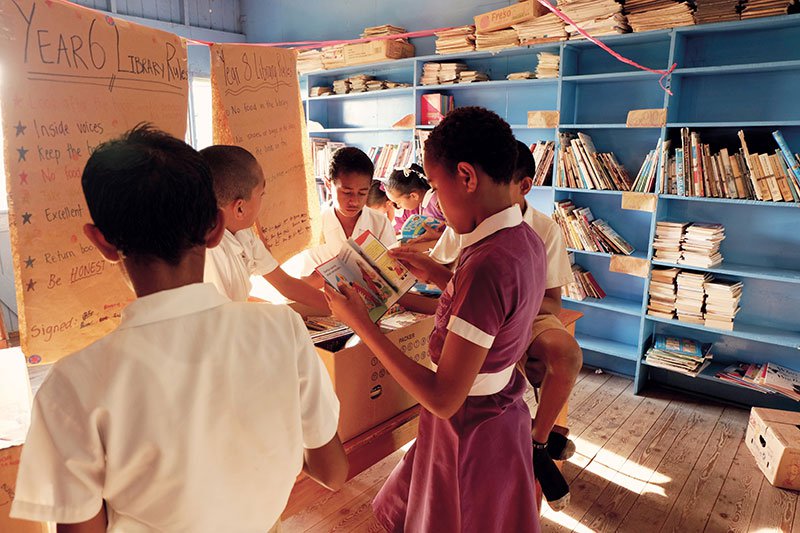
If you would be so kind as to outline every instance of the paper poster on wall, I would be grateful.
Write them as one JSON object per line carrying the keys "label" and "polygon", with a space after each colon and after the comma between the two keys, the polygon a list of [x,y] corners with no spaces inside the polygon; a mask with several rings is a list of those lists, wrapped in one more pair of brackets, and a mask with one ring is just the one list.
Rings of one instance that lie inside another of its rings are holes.
{"label": "paper poster on wall", "polygon": [[238,145],[250,151],[260,163],[266,179],[265,196],[257,222],[257,226],[262,238],[272,254],[278,261],[283,261],[313,244],[318,243],[320,234],[319,203],[313,172],[296,67],[296,51],[253,45],[227,44],[211,44],[211,74],[215,143]]}
{"label": "paper poster on wall", "polygon": [[102,13],[60,1],[12,0],[0,2],[0,58],[5,80],[1,92],[5,164],[9,205],[9,219],[15,273],[21,343],[30,364],[54,361],[89,344],[117,326],[122,308],[134,297],[116,265],[107,264],[82,233],[82,226],[91,221],[81,188],[81,173],[93,148],[144,121],[181,138],[185,136],[188,100],[187,57],[185,44],[178,36],[113,18]]}

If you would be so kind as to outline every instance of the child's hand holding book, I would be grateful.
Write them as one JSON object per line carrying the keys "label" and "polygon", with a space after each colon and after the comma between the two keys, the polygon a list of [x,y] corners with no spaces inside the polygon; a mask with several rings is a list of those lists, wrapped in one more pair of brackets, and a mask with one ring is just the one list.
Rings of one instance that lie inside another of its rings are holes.
{"label": "child's hand holding book", "polygon": [[452,272],[446,267],[433,260],[429,255],[404,247],[400,247],[389,250],[389,255],[393,258],[398,260],[411,271],[411,273],[419,279],[427,283],[433,283],[443,291],[452,276]]}
{"label": "child's hand holding book", "polygon": [[324,288],[324,293],[328,304],[334,317],[340,321],[348,325],[351,329],[357,333],[365,327],[373,327],[374,325],[366,305],[363,299],[351,284],[339,283],[338,288],[334,288],[328,283]]}

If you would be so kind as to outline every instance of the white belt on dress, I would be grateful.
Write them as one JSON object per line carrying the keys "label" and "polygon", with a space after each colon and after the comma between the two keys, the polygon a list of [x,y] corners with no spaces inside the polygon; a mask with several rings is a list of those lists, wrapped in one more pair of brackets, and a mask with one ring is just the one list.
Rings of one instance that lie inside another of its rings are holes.
{"label": "white belt on dress", "polygon": [[[515,371],[515,365],[512,365],[498,372],[492,373],[478,373],[467,396],[486,396],[498,393],[504,389],[510,381]],[[437,372],[438,368],[437,364],[431,363],[433,372]]]}

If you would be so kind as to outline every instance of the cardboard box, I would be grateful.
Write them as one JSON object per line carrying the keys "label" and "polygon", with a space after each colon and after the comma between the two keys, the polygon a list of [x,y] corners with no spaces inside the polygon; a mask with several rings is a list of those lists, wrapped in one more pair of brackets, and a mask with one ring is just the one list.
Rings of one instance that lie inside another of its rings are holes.
{"label": "cardboard box", "polygon": [[344,46],[344,61],[347,66],[384,61],[388,59],[399,59],[413,57],[415,52],[414,45],[406,42],[394,40],[381,40],[363,43],[349,44]]}
{"label": "cardboard box", "polygon": [[48,533],[48,527],[46,523],[34,522],[22,520],[10,519],[9,514],[15,490],[17,474],[22,446],[14,446],[0,450],[0,532],[7,533]]}
{"label": "cardboard box", "polygon": [[[330,375],[340,403],[339,435],[342,441],[346,441],[376,426],[418,403],[415,399],[398,384],[376,357],[362,342],[357,345],[334,352],[317,347],[318,352]],[[430,362],[428,351],[428,338],[433,329],[433,316],[409,326],[389,333],[386,336],[410,358],[430,369]]]}
{"label": "cardboard box", "polygon": [[535,0],[528,0],[473,17],[477,33],[486,33],[497,30],[508,28],[515,24],[526,22],[550,11]]}
{"label": "cardboard box", "polygon": [[796,490],[800,489],[800,423],[800,413],[762,408],[752,408],[746,434],[746,444],[753,455],[758,466],[772,485],[776,487]]}

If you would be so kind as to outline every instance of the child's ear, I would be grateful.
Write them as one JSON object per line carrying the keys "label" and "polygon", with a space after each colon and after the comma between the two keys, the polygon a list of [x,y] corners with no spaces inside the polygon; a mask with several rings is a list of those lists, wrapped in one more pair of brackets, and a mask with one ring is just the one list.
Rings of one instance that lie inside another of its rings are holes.
{"label": "child's ear", "polygon": [[531,190],[533,185],[533,178],[526,176],[521,181],[519,185],[521,194],[524,196],[528,194]]}
{"label": "child's ear", "polygon": [[205,237],[206,248],[214,248],[220,243],[224,235],[225,229],[224,213],[222,209],[218,209],[216,215],[216,221],[214,227],[208,231]]}
{"label": "child's ear", "polygon": [[235,218],[240,219],[244,217],[245,211],[244,206],[245,208],[245,200],[241,199],[242,198],[238,198],[232,202],[232,212]]}
{"label": "child's ear", "polygon": [[460,184],[463,184],[465,192],[472,193],[476,191],[478,187],[478,176],[476,168],[472,164],[464,162],[457,163],[456,172],[456,178]]}
{"label": "child's ear", "polygon": [[409,193],[409,198],[416,203],[421,201],[421,198],[419,193],[415,191]]}
{"label": "child's ear", "polygon": [[122,254],[118,251],[116,247],[107,242],[105,237],[95,225],[86,223],[83,227],[84,234],[97,249],[105,259],[112,263],[119,263],[122,259]]}

